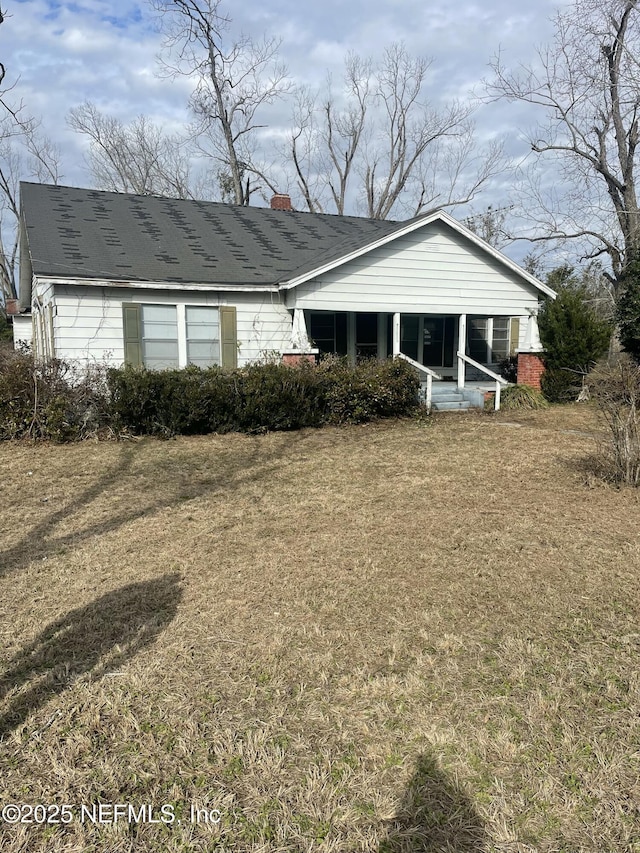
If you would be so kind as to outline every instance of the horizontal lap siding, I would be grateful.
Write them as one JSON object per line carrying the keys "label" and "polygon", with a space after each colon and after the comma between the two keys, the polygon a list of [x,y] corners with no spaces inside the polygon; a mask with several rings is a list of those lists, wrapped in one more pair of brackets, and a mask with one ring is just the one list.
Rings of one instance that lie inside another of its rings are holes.
{"label": "horizontal lap siding", "polygon": [[538,295],[536,289],[473,243],[442,224],[434,223],[369,253],[294,289],[295,306],[311,309],[324,310],[449,313],[520,316],[537,305]]}
{"label": "horizontal lap siding", "polygon": [[237,328],[239,345],[238,364],[242,365],[263,356],[265,352],[281,350],[290,346],[291,317],[283,305],[279,304],[277,295],[266,293],[225,294],[177,291],[157,291],[132,288],[113,288],[73,285],[55,285],[56,321],[57,356],[67,359],[92,359],[114,365],[120,365],[124,362],[122,302],[198,305],[229,305],[237,308]]}

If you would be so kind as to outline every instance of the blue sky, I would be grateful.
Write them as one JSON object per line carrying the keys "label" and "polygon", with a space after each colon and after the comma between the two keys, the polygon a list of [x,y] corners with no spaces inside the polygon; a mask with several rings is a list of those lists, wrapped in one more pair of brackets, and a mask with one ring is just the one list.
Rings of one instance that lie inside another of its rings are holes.
{"label": "blue sky", "polygon": [[[142,113],[171,130],[179,127],[187,119],[186,104],[191,87],[187,79],[171,81],[158,76],[157,56],[162,41],[150,5],[126,0],[84,0],[75,3],[40,0],[7,0],[7,18],[0,30],[3,58],[9,79],[19,78],[15,90],[31,113],[41,117],[44,131],[61,147],[63,183],[88,186],[92,181],[84,163],[85,141],[66,126],[68,110],[88,99],[125,122]],[[538,0],[519,9],[511,0],[486,0],[482,2],[439,0],[325,0],[318,4],[295,0],[236,0],[225,7],[233,17],[233,28],[256,37],[265,33],[282,39],[281,56],[296,84],[319,85],[329,72],[338,78],[348,50],[378,57],[389,43],[402,40],[411,53],[434,58],[429,84],[433,99],[457,97],[465,100],[489,73],[488,62],[499,48],[511,62],[533,60],[535,47],[550,40],[553,30],[550,18],[561,3]],[[480,140],[504,135],[509,153],[516,159],[527,154],[521,130],[533,125],[537,117],[524,105],[489,103],[478,108],[476,121]],[[498,180],[475,207],[508,204],[509,179]],[[285,127],[290,105],[281,105],[278,117]]]}

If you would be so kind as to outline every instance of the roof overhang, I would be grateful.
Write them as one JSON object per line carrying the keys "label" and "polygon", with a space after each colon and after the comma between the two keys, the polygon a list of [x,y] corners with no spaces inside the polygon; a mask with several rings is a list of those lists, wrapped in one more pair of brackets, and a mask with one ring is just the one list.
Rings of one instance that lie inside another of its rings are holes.
{"label": "roof overhang", "polygon": [[360,248],[332,261],[280,283],[280,289],[287,290],[314,279],[370,252],[434,222],[441,221],[476,245],[496,260],[546,296],[555,299],[557,295],[554,290],[523,269],[501,252],[492,246],[444,211],[435,211],[421,217],[414,219],[397,229]]}
{"label": "roof overhang", "polygon": [[278,286],[274,284],[252,285],[242,285],[222,283],[173,282],[145,280],[120,280],[74,277],[54,277],[43,274],[37,274],[36,277],[49,283],[55,285],[100,287],[131,289],[176,290],[184,290],[204,292],[241,292],[245,293],[262,292],[278,292]]}

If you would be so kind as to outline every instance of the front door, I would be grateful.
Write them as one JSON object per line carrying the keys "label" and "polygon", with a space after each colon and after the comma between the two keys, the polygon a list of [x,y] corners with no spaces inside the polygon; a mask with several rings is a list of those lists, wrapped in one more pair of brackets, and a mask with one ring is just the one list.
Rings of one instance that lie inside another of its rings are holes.
{"label": "front door", "polygon": [[423,317],[423,344],[422,363],[428,366],[441,367],[452,367],[454,356],[454,341],[456,329],[455,317],[430,316],[428,315]]}

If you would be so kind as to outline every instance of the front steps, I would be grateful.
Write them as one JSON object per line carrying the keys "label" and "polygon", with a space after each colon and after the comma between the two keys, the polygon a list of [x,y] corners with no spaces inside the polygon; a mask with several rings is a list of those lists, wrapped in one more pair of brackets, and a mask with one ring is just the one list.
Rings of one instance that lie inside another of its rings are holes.
{"label": "front steps", "polygon": [[[484,397],[485,389],[473,387],[458,389],[455,382],[450,382],[434,380],[432,384],[432,410],[437,411],[464,411],[474,408],[482,409],[484,405]],[[422,381],[421,386],[421,401],[426,403],[426,381]]]}

